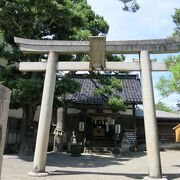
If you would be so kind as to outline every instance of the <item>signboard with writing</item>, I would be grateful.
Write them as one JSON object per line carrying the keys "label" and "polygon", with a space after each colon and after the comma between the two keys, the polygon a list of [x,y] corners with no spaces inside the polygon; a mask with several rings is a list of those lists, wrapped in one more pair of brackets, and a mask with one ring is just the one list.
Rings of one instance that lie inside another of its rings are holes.
{"label": "signboard with writing", "polygon": [[128,131],[130,132],[126,132],[127,136],[127,137],[129,144],[135,144],[136,142],[136,136],[137,138],[136,133],[135,131]]}

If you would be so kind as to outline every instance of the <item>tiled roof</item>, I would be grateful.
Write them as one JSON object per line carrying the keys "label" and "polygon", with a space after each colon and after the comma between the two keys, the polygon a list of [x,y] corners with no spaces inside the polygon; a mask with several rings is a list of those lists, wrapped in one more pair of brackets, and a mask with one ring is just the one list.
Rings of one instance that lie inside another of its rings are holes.
{"label": "tiled roof", "polygon": [[[83,104],[96,105],[105,103],[104,102],[104,100],[102,96],[100,95],[94,95],[95,86],[91,79],[86,75],[80,74],[82,75],[75,75],[74,78],[77,81],[81,84],[81,88],[79,92],[73,94],[69,94],[67,98],[72,102],[74,103]],[[139,79],[137,75],[105,75],[105,77],[110,77],[114,76],[122,81],[123,89],[118,95],[120,95],[126,104],[142,104],[141,88],[141,84]],[[100,87],[103,86],[99,84],[98,86]],[[97,82],[96,79],[93,79],[93,80]]]}
{"label": "tiled roof", "polygon": [[[160,111],[161,110],[156,110],[156,118],[169,119],[171,119],[180,120],[180,115],[170,112]],[[140,109],[136,109],[135,114],[137,118],[141,118],[144,117],[144,113],[143,109],[139,108]]]}

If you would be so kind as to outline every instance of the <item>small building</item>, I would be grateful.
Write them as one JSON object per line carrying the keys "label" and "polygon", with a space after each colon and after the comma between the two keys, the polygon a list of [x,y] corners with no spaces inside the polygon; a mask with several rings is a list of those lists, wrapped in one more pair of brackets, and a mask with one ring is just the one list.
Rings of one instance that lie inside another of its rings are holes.
{"label": "small building", "polygon": [[[93,82],[97,80],[95,79],[92,80],[90,76],[88,78],[87,74],[80,75],[75,75],[74,79],[80,83],[81,87],[80,91],[73,94],[69,94],[67,97],[70,103],[69,107],[64,108],[65,132],[66,135],[65,140],[65,146],[68,147],[68,144],[71,143],[72,135],[73,131],[74,131],[78,143],[83,145],[83,147],[90,147],[94,146],[103,147],[115,147],[116,141],[121,141],[124,133],[128,133],[127,134],[129,138],[132,143],[136,141],[136,133],[135,114],[135,110],[137,105],[142,104],[141,87],[140,78],[136,75],[106,75],[109,77],[114,76],[122,81],[123,89],[120,94],[127,107],[125,112],[121,111],[116,111],[111,107],[107,106],[103,97],[99,95],[94,95],[95,86]],[[11,109],[9,112],[9,118],[7,135],[6,146],[15,147],[13,146],[20,143],[20,126],[22,118],[22,109],[16,110]],[[116,124],[121,125],[121,133],[117,136],[115,130]],[[39,107],[34,119],[35,123],[38,122],[39,112]],[[53,126],[50,140],[52,145],[53,139],[52,140],[53,131]],[[84,130],[80,129],[80,125],[83,126]]]}
{"label": "small building", "polygon": [[173,128],[174,132],[175,130],[176,142],[180,142],[180,124],[179,124]]}
{"label": "small building", "polygon": [[[138,75],[105,75],[108,77],[114,76],[121,80],[123,88],[122,87],[122,92],[117,92],[122,98],[126,105],[126,111],[116,111],[111,107],[106,105],[105,100],[101,95],[94,95],[95,86],[94,82],[98,79],[94,79],[86,74],[78,74],[74,75],[74,79],[79,82],[81,86],[80,91],[73,94],[69,94],[66,98],[70,101],[70,105],[64,108],[64,114],[63,116],[65,124],[65,130],[64,147],[68,148],[71,142],[73,133],[76,137],[77,144],[79,144],[84,148],[101,147],[112,148],[116,146],[120,146],[122,142],[128,143],[129,147],[135,144],[144,144],[145,140],[144,119],[143,110],[137,107],[142,106],[141,84]],[[180,123],[180,119],[178,115],[171,113],[160,111],[156,111],[157,121],[158,126],[160,143],[169,143],[175,141],[175,135],[172,129],[175,126]],[[7,136],[6,146],[13,146],[20,143],[20,124],[22,117],[22,110],[11,110],[9,112],[9,118]],[[53,143],[53,134],[54,126],[52,123],[50,139],[51,147]],[[34,119],[36,124],[38,123],[39,115],[39,106]],[[121,133],[117,133],[118,130]]]}
{"label": "small building", "polygon": [[[130,143],[136,143],[136,130],[135,115],[136,105],[142,104],[141,87],[140,78],[136,75],[105,75],[108,77],[114,76],[121,80],[123,88],[122,93],[118,92],[122,98],[127,107],[125,112],[121,111],[115,111],[112,107],[105,105],[105,99],[100,95],[94,95],[94,91],[96,87],[93,82],[97,79],[92,79],[86,75],[75,75],[74,79],[81,84],[81,90],[74,94],[68,95],[68,98],[72,105],[65,110],[65,116],[67,139],[67,143],[70,143],[71,135],[74,130],[77,140],[77,142],[87,148],[90,147],[113,147],[119,144],[119,146],[125,133]],[[116,127],[121,127],[121,131],[119,135],[116,131]],[[84,129],[80,130],[81,124],[84,124]]]}
{"label": "small building", "polygon": [[[120,145],[124,137],[128,142],[130,146],[136,144],[145,144],[144,116],[143,110],[138,107],[142,105],[141,86],[140,80],[137,75],[116,75],[116,78],[118,78],[122,81],[123,87],[123,91],[121,92],[121,96],[127,106],[126,112],[120,111],[115,111],[110,107],[106,106],[104,103],[104,99],[100,96],[95,96],[93,93],[95,87],[91,79],[84,75],[76,75],[75,78],[81,84],[81,88],[80,92],[73,94],[68,97],[72,103],[72,107],[67,108],[65,112],[66,121],[67,143],[71,139],[71,135],[74,130],[78,142],[82,144],[86,147],[102,147],[100,146],[106,147],[110,146],[112,147],[116,146],[116,137],[115,126],[120,124],[121,128],[121,132],[118,138],[119,143]],[[180,123],[180,119],[179,115],[172,113],[156,110],[156,116],[158,129],[159,141],[161,143],[175,143],[175,136],[172,128],[176,125]],[[84,130],[79,132],[79,127],[82,122],[84,123]],[[111,75],[107,75],[110,77]]]}
{"label": "small building", "polygon": [[[179,115],[174,113],[157,110],[156,111],[156,117],[158,129],[159,141],[161,143],[174,143],[175,141],[175,135],[173,131],[173,127],[180,123],[180,117]],[[137,139],[138,143],[142,144],[145,143],[145,137],[144,122],[144,118],[143,109],[138,108],[137,110],[136,108],[136,117],[137,135]]]}

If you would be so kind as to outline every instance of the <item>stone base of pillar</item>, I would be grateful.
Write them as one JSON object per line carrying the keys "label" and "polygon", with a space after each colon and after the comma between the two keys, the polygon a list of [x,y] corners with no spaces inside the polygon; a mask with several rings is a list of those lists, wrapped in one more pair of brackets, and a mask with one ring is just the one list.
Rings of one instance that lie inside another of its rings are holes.
{"label": "stone base of pillar", "polygon": [[42,177],[49,176],[49,173],[45,171],[43,172],[34,172],[30,171],[30,173],[29,171],[27,175],[33,177]]}
{"label": "stone base of pillar", "polygon": [[164,177],[160,178],[155,178],[147,176],[146,177],[145,176],[143,180],[168,180],[168,179]]}

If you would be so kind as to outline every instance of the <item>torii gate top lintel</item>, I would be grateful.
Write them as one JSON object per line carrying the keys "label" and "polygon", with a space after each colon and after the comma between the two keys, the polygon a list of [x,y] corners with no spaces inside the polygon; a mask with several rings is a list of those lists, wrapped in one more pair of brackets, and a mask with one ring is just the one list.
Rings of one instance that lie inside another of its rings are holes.
{"label": "torii gate top lintel", "polygon": [[20,48],[23,52],[30,53],[45,53],[51,51],[52,51],[63,54],[78,53],[88,53],[90,50],[90,43],[95,39],[102,39],[107,42],[105,42],[105,51],[108,53],[131,54],[135,54],[141,52],[142,50],[146,50],[150,52],[151,54],[168,53],[172,53],[179,52],[180,50],[180,37],[176,37],[161,39],[138,40],[116,41],[106,41],[106,37],[100,37],[94,36],[96,37],[90,37],[90,41],[75,41],[53,40],[37,40],[27,39],[15,37],[14,39],[15,43],[19,44]]}
{"label": "torii gate top lintel", "polygon": [[[111,54],[116,53],[131,54],[135,54],[139,53],[144,50],[148,51],[150,53],[157,53],[155,54],[163,53],[167,53],[171,52],[172,53],[180,51],[180,38],[178,37],[162,39],[142,40],[120,41],[106,41],[106,37],[100,37],[94,36],[96,37],[90,37],[90,41],[73,41],[51,40],[36,40],[19,38],[15,37],[14,39],[16,43],[20,46],[20,50],[26,53],[37,53],[41,54],[45,53],[54,52],[60,54],[74,54],[83,53],[90,54],[90,62],[63,62],[63,60],[57,64],[57,70],[82,71],[100,70],[113,71],[111,70],[118,71],[140,71],[140,64],[137,62],[105,62],[105,53],[109,53]],[[19,68],[22,71],[46,71],[46,63],[38,62],[21,62]],[[162,62],[152,62],[152,71],[162,71],[167,70],[166,64]]]}

